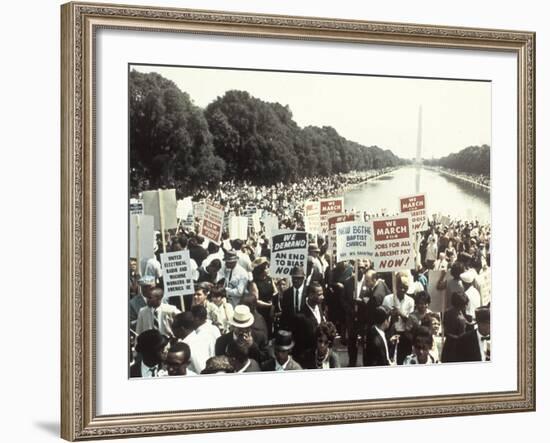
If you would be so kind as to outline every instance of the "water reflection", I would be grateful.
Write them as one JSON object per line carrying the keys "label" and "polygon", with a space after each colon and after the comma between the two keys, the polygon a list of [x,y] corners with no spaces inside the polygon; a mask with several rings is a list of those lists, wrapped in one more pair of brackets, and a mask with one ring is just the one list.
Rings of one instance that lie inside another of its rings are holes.
{"label": "water reflection", "polygon": [[471,219],[476,218],[483,222],[490,222],[490,193],[485,189],[453,177],[441,174],[434,171],[412,167],[406,167],[371,181],[345,194],[345,205],[348,210],[362,210],[372,213],[380,213],[383,209],[390,213],[398,212],[400,197],[415,194],[418,185],[419,193],[427,193],[427,206],[429,214],[438,212],[465,219]]}

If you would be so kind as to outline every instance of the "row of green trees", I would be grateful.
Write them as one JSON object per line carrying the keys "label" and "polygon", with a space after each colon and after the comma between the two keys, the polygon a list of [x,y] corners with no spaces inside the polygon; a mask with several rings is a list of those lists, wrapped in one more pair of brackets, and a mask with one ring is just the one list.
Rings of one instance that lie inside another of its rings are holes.
{"label": "row of green trees", "polygon": [[245,179],[257,184],[271,184],[279,182],[290,182],[317,175],[326,176],[338,173],[395,166],[404,162],[390,151],[374,146],[366,147],[343,138],[334,128],[309,126],[302,129],[296,123],[288,106],[265,102],[244,91],[228,91],[207,106],[204,110],[194,105],[189,95],[181,90],[171,81],[156,73],[145,74],[131,71],[129,96],[130,114],[130,142],[131,184],[134,190],[146,185],[151,187],[170,186],[191,190],[197,186],[214,184],[223,179]]}
{"label": "row of green trees", "polygon": [[486,144],[479,146],[470,146],[462,150],[457,153],[453,153],[445,157],[438,159],[424,160],[424,163],[431,166],[440,166],[469,173],[490,176],[490,147]]}

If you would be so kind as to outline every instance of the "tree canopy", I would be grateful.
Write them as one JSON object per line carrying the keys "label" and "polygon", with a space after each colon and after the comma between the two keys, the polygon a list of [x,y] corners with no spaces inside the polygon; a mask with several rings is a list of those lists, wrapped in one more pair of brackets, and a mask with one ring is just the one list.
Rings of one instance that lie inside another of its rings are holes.
{"label": "tree canopy", "polygon": [[222,179],[248,180],[255,184],[288,183],[312,176],[325,176],[357,170],[375,169],[398,165],[404,162],[390,151],[374,146],[367,147],[341,137],[334,128],[309,126],[302,129],[297,125],[288,106],[266,102],[252,96],[246,91],[230,90],[210,103],[204,110],[194,105],[188,94],[182,91],[171,81],[156,73],[145,74],[132,71],[130,75],[130,145],[131,178],[133,189],[164,187],[176,187],[179,193],[190,193],[198,186],[214,184]]}
{"label": "tree canopy", "polygon": [[438,159],[424,160],[425,164],[433,166],[440,166],[469,173],[490,176],[490,148],[487,144],[480,146],[470,146],[462,150],[457,153],[453,153],[445,157]]}
{"label": "tree canopy", "polygon": [[225,165],[222,159],[215,154],[210,131],[202,110],[193,104],[188,94],[183,92],[172,82],[155,73],[143,74],[132,70],[130,77],[129,99],[130,103],[130,160],[134,180],[147,179],[151,188],[162,187],[189,187],[198,182],[205,183],[218,181],[223,177]]}

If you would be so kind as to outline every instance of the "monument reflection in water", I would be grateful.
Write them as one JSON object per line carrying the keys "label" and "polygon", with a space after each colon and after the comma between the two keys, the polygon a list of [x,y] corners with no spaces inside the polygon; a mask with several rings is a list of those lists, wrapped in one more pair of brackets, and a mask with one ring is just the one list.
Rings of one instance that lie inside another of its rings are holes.
{"label": "monument reflection in water", "polygon": [[345,193],[345,206],[347,210],[361,210],[371,214],[380,213],[384,210],[388,213],[398,213],[399,196],[413,195],[416,191],[417,181],[419,193],[426,193],[428,214],[439,213],[463,219],[477,219],[481,222],[490,223],[490,191],[457,178],[431,170],[412,166],[399,169],[391,173],[369,181],[359,187]]}

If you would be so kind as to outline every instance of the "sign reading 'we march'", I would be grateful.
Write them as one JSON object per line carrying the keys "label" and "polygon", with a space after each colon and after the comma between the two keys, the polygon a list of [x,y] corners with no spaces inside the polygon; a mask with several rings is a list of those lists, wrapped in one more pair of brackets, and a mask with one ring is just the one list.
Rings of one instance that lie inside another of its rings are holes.
{"label": "sign reading 'we march'", "polygon": [[372,231],[374,239],[374,254],[373,259],[374,269],[379,272],[384,272],[404,270],[414,267],[414,262],[415,256],[414,245],[411,237],[412,233],[410,215],[403,215],[401,216],[372,220]]}

